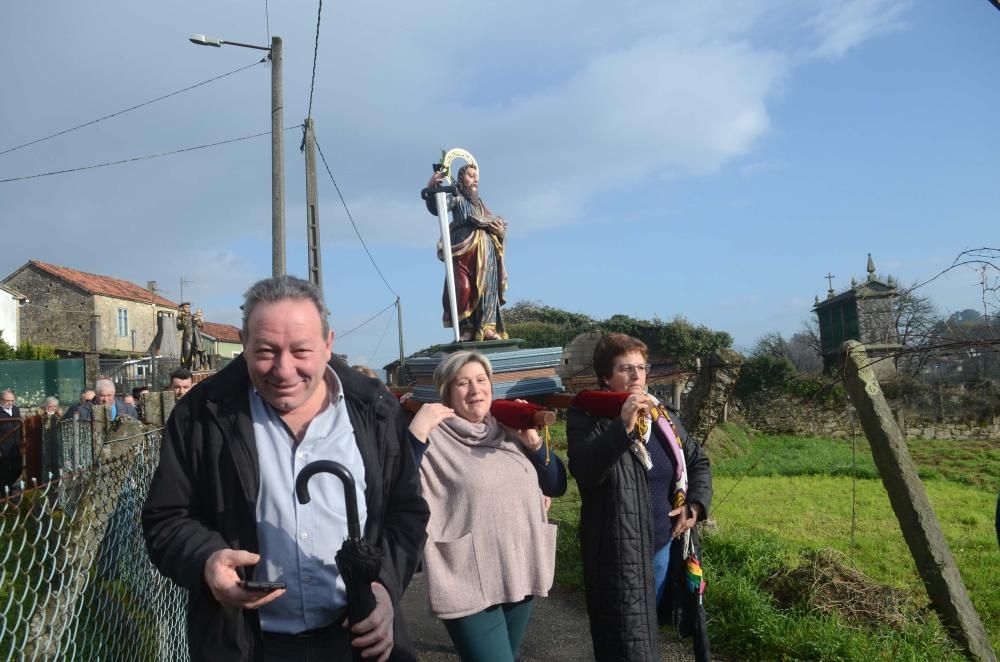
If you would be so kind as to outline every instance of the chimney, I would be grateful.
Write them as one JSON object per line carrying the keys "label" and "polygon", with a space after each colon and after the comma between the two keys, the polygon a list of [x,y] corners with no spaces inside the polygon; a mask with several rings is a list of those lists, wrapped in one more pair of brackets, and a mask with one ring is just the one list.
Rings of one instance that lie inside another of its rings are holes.
{"label": "chimney", "polygon": [[90,352],[99,352],[103,349],[103,345],[101,329],[101,316],[96,314],[91,314],[90,327]]}
{"label": "chimney", "polygon": [[147,281],[147,290],[154,294],[158,291],[158,286],[157,281],[153,280],[149,280],[151,281]]}

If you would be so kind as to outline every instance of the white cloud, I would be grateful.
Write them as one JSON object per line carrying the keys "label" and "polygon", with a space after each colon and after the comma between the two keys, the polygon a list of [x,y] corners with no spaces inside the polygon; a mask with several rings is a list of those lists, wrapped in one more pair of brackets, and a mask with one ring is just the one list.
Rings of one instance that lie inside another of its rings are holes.
{"label": "white cloud", "polygon": [[817,43],[813,54],[820,57],[841,58],[851,49],[868,40],[881,35],[902,29],[906,23],[902,19],[909,3],[899,0],[843,0],[833,3],[823,3],[818,13],[807,22],[815,32]]}
{"label": "white cloud", "polygon": [[[458,145],[471,149],[483,163],[483,197],[512,222],[512,242],[540,228],[584,222],[595,200],[627,191],[638,198],[663,182],[715,171],[752,153],[771,128],[770,103],[789,86],[804,41],[817,56],[842,57],[849,49],[901,25],[904,4],[890,1],[826,4],[808,8],[793,1],[665,3],[543,2],[463,3],[439,1],[395,4],[391,19],[377,2],[332,5],[325,9],[314,103],[318,138],[368,245],[426,246],[437,230],[418,197],[440,148]],[[190,295],[220,318],[252,279],[266,273],[270,226],[270,156],[266,138],[173,157],[0,187],[0,219],[18,226],[19,252],[0,255],[0,273],[9,273],[30,257],[129,279],[173,285],[182,274],[194,280]],[[252,62],[258,55],[236,48],[198,49],[185,42],[189,32],[202,31],[246,42],[265,42],[263,17],[237,1],[140,6],[119,0],[94,9],[63,1],[56,10],[17,5],[6,18],[20,26],[7,47],[26,56],[9,73],[8,88],[19,90],[18,102],[0,106],[0,121],[12,143],[50,133]],[[258,67],[114,120],[0,158],[0,178],[150,153],[267,130],[269,70]],[[301,122],[308,96],[315,18],[298,5],[271,4],[271,31],[285,42],[285,125]],[[302,170],[296,130],[286,134],[286,219],[290,241],[302,235]],[[324,245],[357,241],[320,163],[321,216]],[[94,38],[94,34],[127,35],[127,41]]]}

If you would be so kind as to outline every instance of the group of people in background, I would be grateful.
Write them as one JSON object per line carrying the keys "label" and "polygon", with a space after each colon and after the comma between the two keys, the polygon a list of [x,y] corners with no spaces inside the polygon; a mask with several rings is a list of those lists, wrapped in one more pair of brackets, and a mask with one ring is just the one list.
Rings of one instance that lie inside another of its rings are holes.
{"label": "group of people in background", "polygon": [[[284,660],[299,659],[348,660],[358,650],[367,660],[416,659],[400,610],[401,597],[418,566],[426,575],[428,609],[442,620],[462,660],[516,661],[536,601],[548,595],[555,574],[557,527],[547,519],[551,498],[565,494],[568,474],[575,476],[582,496],[580,542],[593,648],[597,660],[659,660],[659,624],[696,621],[704,615],[692,576],[701,577],[696,523],[707,516],[713,495],[709,459],[681,427],[676,411],[647,393],[648,353],[642,341],[619,334],[605,336],[594,350],[594,368],[602,389],[622,394],[624,406],[612,417],[571,408],[567,418],[568,468],[535,428],[509,429],[492,416],[493,370],[487,355],[461,350],[443,358],[432,378],[440,399],[409,415],[385,386],[336,357],[320,290],[306,281],[283,275],[258,282],[247,291],[243,308],[244,353],[177,403],[165,430],[160,459],[142,515],[149,557],[162,573],[190,591],[188,647],[192,659]],[[381,553],[381,570],[371,589],[376,604],[370,616],[345,626],[346,588],[334,557],[346,535],[344,490],[337,480],[312,479],[313,499],[303,505],[294,496],[295,478],[315,460],[336,460],[353,475],[363,540]],[[696,652],[697,659],[708,659],[707,638]]]}
{"label": "group of people in background", "polygon": [[[63,421],[77,420],[88,421],[93,420],[93,406],[111,406],[111,418],[127,417],[138,420],[142,418],[143,396],[150,391],[149,385],[141,385],[133,388],[131,393],[117,394],[115,382],[106,378],[96,380],[93,388],[84,388],[80,393],[79,401],[64,410],[57,396],[49,396],[37,407],[28,411],[32,415],[54,417]],[[5,388],[0,396],[0,499],[4,492],[16,486],[22,478],[24,461],[20,446],[22,435],[22,411],[17,405],[17,395],[13,388]],[[180,399],[191,389],[193,382],[192,371],[182,367],[171,372],[169,386],[176,399]]]}

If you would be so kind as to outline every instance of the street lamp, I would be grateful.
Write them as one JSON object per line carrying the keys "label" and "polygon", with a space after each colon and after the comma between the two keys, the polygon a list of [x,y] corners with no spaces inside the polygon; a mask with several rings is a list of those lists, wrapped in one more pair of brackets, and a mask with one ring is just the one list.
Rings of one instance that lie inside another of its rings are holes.
{"label": "street lamp", "polygon": [[268,51],[272,66],[271,96],[272,130],[272,276],[285,275],[285,239],[284,194],[283,139],[282,60],[282,42],[280,37],[274,36],[270,47],[249,44],[207,37],[203,34],[193,34],[188,40],[197,45],[218,47],[228,45]]}

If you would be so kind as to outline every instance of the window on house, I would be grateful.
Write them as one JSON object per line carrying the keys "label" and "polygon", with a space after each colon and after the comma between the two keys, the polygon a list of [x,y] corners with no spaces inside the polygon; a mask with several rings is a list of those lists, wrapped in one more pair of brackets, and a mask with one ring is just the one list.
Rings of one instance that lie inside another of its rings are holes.
{"label": "window on house", "polygon": [[126,337],[129,335],[128,316],[128,310],[125,308],[119,308],[117,318],[117,335],[121,337]]}

